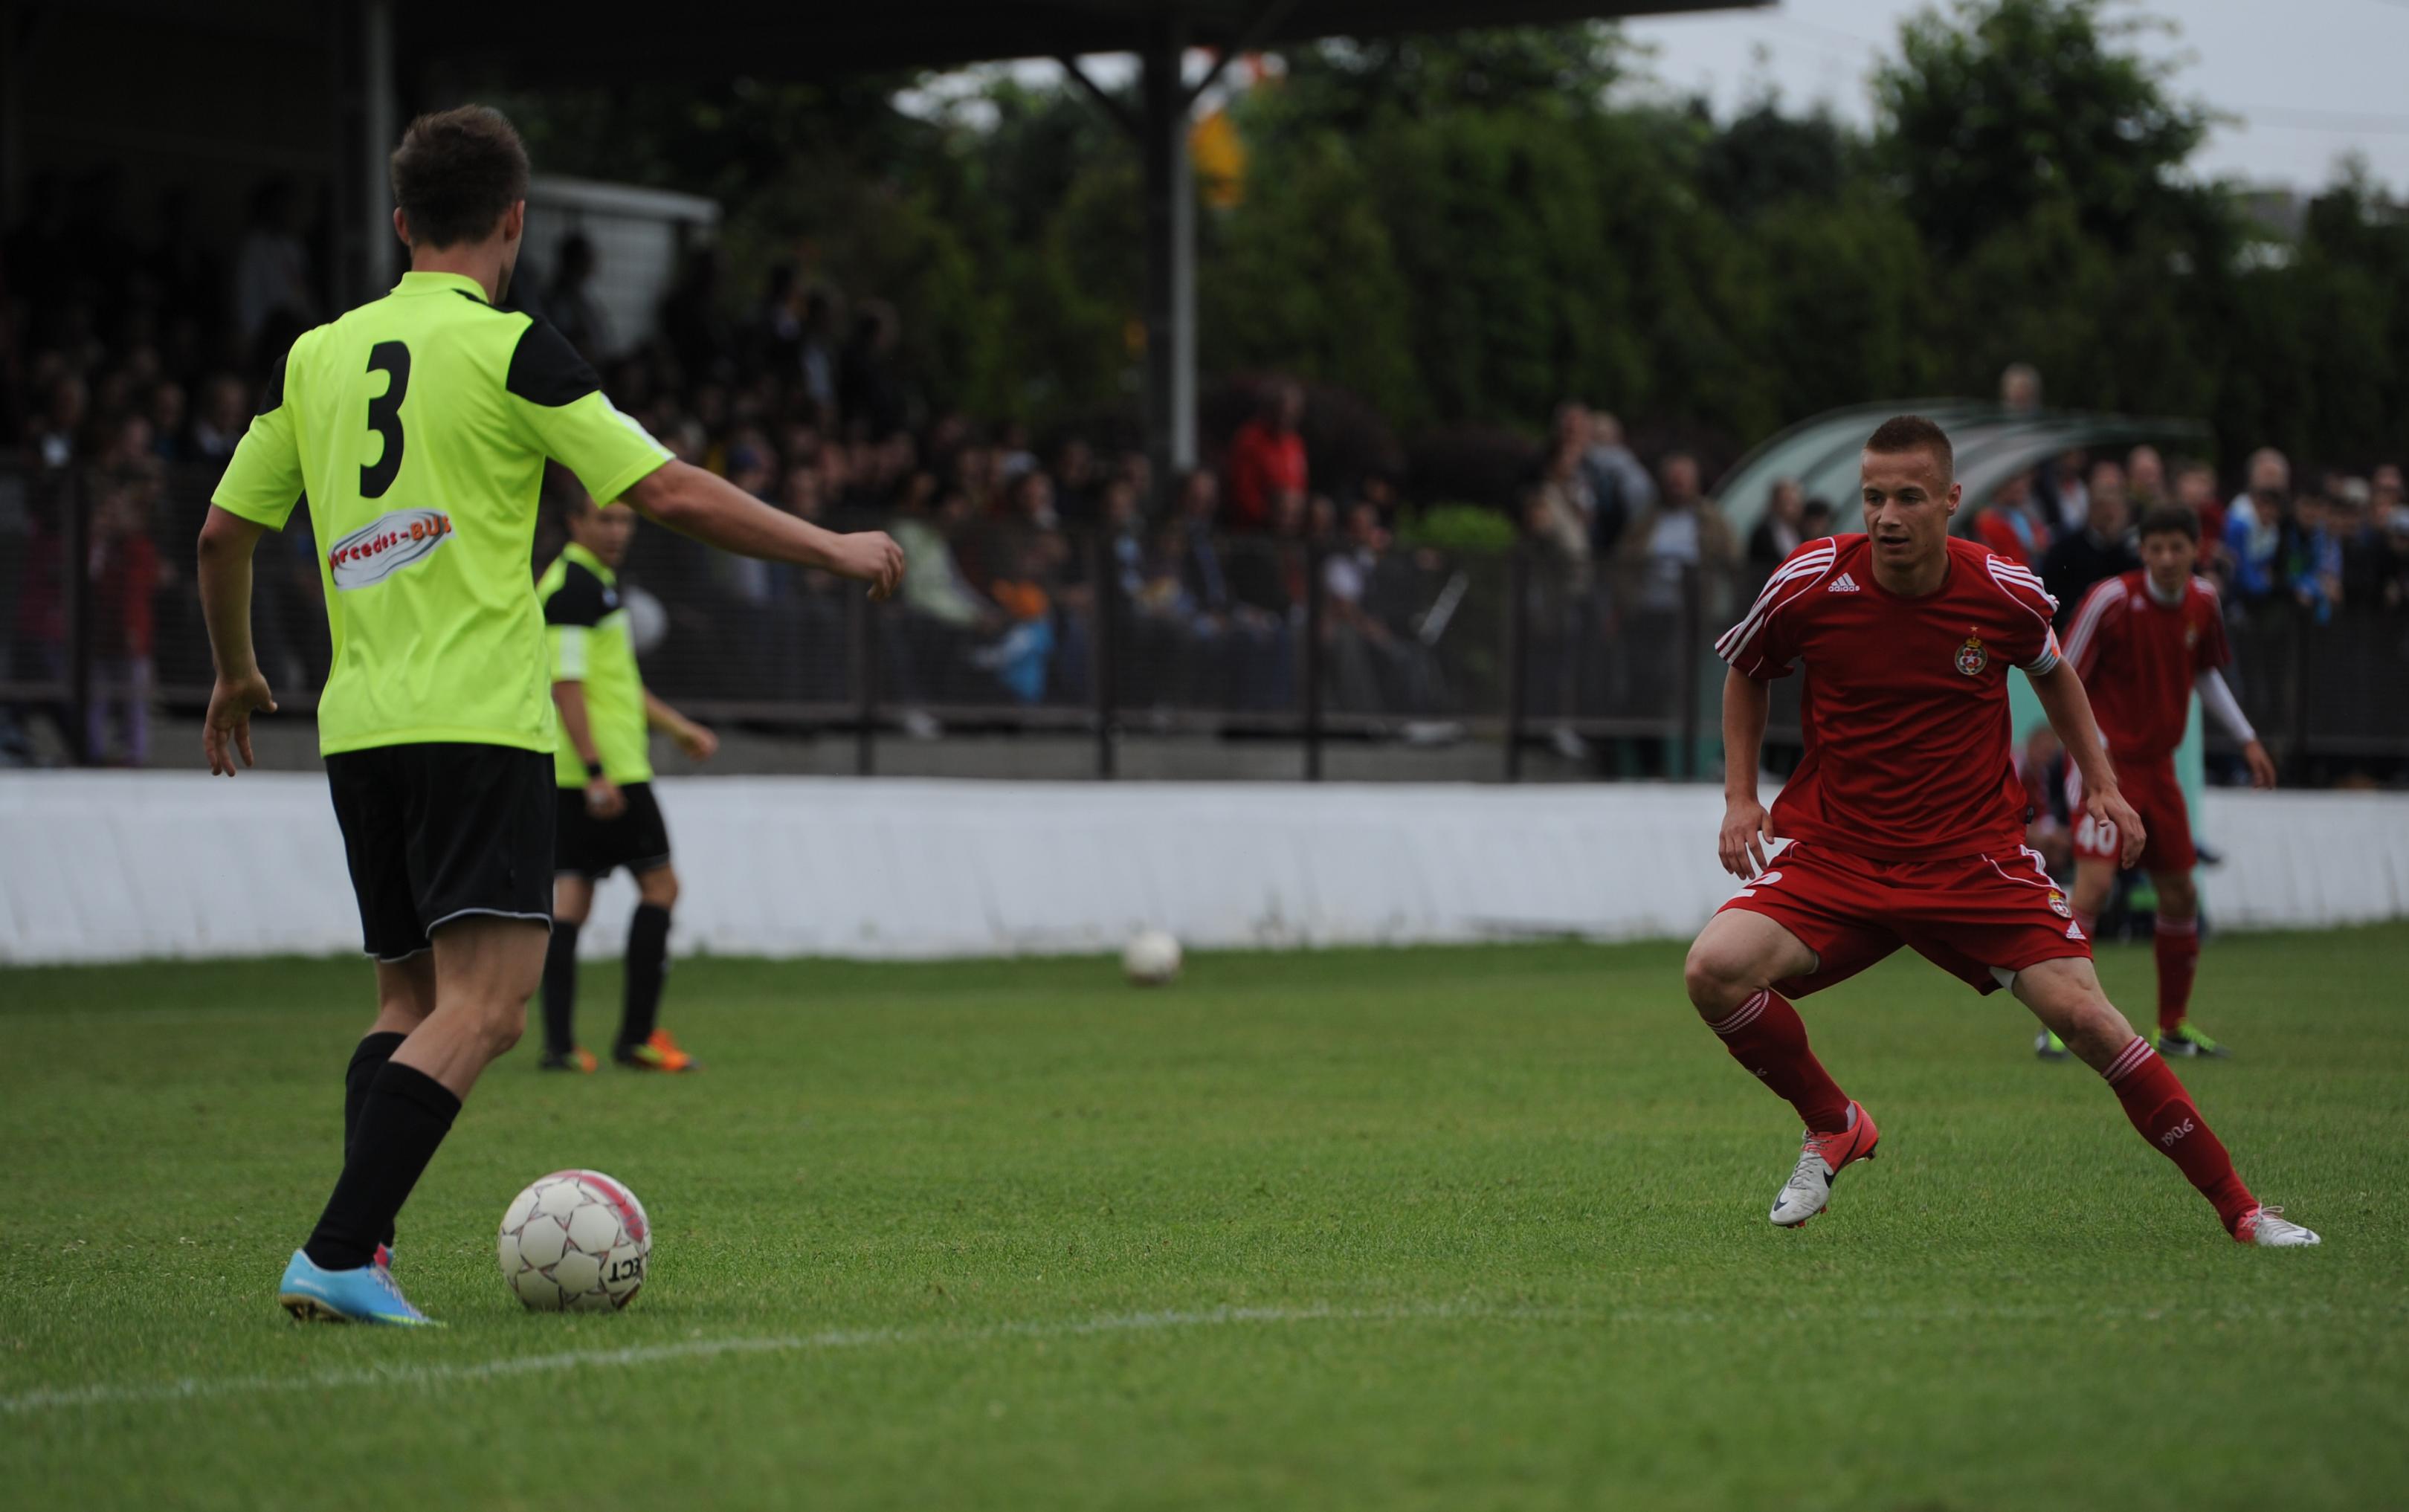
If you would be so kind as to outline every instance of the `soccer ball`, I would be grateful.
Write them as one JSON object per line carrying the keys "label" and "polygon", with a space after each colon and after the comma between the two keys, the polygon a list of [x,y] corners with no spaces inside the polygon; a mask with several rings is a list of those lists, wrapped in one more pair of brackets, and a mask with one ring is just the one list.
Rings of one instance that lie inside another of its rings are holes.
{"label": "soccer ball", "polygon": [[1141,986],[1166,986],[1177,977],[1182,965],[1182,950],[1176,939],[1165,931],[1149,929],[1141,931],[1130,940],[1124,950],[1122,962],[1125,974],[1132,983]]}
{"label": "soccer ball", "polygon": [[642,1204],[627,1188],[609,1176],[592,1171],[566,1170],[542,1176],[524,1189],[506,1210],[498,1233],[499,1264],[505,1283],[528,1309],[539,1311],[595,1311],[622,1309],[633,1300],[644,1281],[651,1245],[650,1222]]}

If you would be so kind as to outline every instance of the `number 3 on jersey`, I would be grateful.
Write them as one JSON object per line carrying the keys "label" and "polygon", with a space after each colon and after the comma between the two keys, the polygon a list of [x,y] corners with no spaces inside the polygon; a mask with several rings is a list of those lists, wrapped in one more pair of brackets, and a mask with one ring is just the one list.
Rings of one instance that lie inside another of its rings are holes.
{"label": "number 3 on jersey", "polygon": [[360,468],[360,496],[365,499],[380,498],[389,490],[398,474],[406,444],[399,410],[407,391],[411,368],[411,354],[406,344],[397,340],[378,341],[369,352],[367,366],[368,372],[382,370],[388,374],[386,392],[368,400],[367,426],[383,439],[379,461]]}

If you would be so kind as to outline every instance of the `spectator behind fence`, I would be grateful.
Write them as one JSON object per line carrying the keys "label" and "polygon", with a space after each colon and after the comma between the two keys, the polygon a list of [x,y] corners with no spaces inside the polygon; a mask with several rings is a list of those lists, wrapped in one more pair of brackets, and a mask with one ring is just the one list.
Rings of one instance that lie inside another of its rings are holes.
{"label": "spectator behind fence", "polygon": [[1306,449],[1297,428],[1305,412],[1303,389],[1291,382],[1280,381],[1267,387],[1255,412],[1233,435],[1226,461],[1225,516],[1232,528],[1251,531],[1276,530],[1285,511],[1304,505],[1309,474]]}
{"label": "spectator behind fence", "polygon": [[[2031,497],[2030,475],[2018,473],[1999,483],[1974,518],[1972,535],[1992,552],[2028,568],[2038,569],[2051,542],[2052,531],[2038,516]],[[2084,499],[2084,515],[2078,517],[2077,527],[2089,511],[2087,488],[2078,495]]]}
{"label": "spectator behind fence", "polygon": [[[2085,453],[2078,449],[2060,454],[2027,480],[2026,509],[2049,535],[2081,527],[2088,513],[2087,491],[2084,480],[2089,463]],[[2045,540],[2035,551],[2045,548]]]}
{"label": "spectator behind fence", "polygon": [[237,332],[243,343],[253,343],[273,324],[281,323],[298,331],[313,323],[315,307],[307,249],[295,231],[296,194],[292,181],[281,176],[264,180],[252,194],[248,227],[237,252],[234,268],[234,306]]}
{"label": "spectator behind fence", "polygon": [[1837,511],[1830,502],[1819,497],[1808,499],[1803,508],[1801,517],[1801,534],[1804,540],[1819,540],[1834,535],[1837,524]]}
{"label": "spectator behind fence", "polygon": [[1183,475],[1178,487],[1178,573],[1191,618],[1188,626],[1196,640],[1193,664],[1184,676],[1191,698],[1209,706],[1222,702],[1239,709],[1264,710],[1287,707],[1291,702],[1291,641],[1288,619],[1262,600],[1278,594],[1276,550],[1262,541],[1250,541],[1235,552],[1226,551],[1219,535],[1219,484],[1214,473],[1197,468]]}
{"label": "spectator behind fence", "polygon": [[2298,552],[2289,557],[2288,582],[2295,598],[2321,624],[2327,623],[2343,601],[2343,539],[2348,527],[2347,505],[2323,494],[2304,494],[2295,501]]}
{"label": "spectator behind fence", "polygon": [[2262,448],[2248,458],[2246,488],[2228,507],[2223,542],[2232,564],[2232,586],[2237,596],[2246,601],[2263,600],[2284,588],[2289,573],[2278,564],[2278,555],[2288,554],[2287,539],[2296,529],[2291,500],[2289,465],[2283,454],[2272,448]]}
{"label": "spectator behind fence", "polygon": [[2155,447],[2144,443],[2133,447],[2128,454],[2124,471],[2124,488],[2128,500],[2128,514],[2135,520],[2168,501],[2167,476],[2162,456]]}
{"label": "spectator behind fence", "polygon": [[1525,504],[1525,526],[1554,560],[1561,572],[1564,590],[1576,596],[1588,588],[1593,569],[1594,524],[1597,502],[1586,459],[1588,446],[1585,420],[1575,406],[1560,409],[1551,445]]}
{"label": "spectator behind fence", "polygon": [[2230,558],[2224,542],[2226,510],[2217,496],[2217,482],[2214,468],[2202,461],[2185,461],[2176,468],[2174,476],[2174,502],[2192,511],[2201,524],[2200,570],[2222,583],[2230,580]]}
{"label": "spectator behind fence", "polygon": [[[1713,619],[1722,608],[1703,598],[1741,561],[1740,542],[1712,499],[1700,493],[1698,466],[1690,454],[1675,452],[1659,463],[1659,502],[1636,521],[1625,536],[1622,556],[1637,576],[1637,602],[1624,620],[1625,637],[1634,651],[1628,661],[1630,685],[1637,712],[1644,717],[1670,715],[1678,706],[1678,679],[1691,673],[1675,651],[1681,643],[1686,583],[1695,573],[1703,618]],[[1670,742],[1650,741],[1640,742],[1641,758],[1661,774],[1670,775]]]}
{"label": "spectator behind fence", "polygon": [[571,234],[557,244],[555,268],[544,290],[542,297],[546,317],[590,363],[602,363],[613,353],[605,312],[587,289],[598,265],[592,242],[584,234]]}
{"label": "spectator behind fence", "polygon": [[2084,593],[2097,582],[2138,568],[2141,564],[2132,536],[2131,519],[2123,470],[2113,461],[2103,460],[2094,465],[2087,485],[2088,513],[2084,527],[2058,538],[2044,554],[2040,571],[2046,590],[2058,601],[2057,625],[2062,629],[2070,623]]}
{"label": "spectator behind fence", "polygon": [[1589,442],[1584,460],[1597,501],[1592,530],[1592,556],[1597,560],[1610,560],[1618,551],[1633,519],[1652,509],[1657,499],[1654,481],[1625,441],[1619,417],[1609,412],[1595,410],[1586,413]]}
{"label": "spectator behind fence", "polygon": [[2374,497],[2385,500],[2387,492],[2381,474],[2390,472],[2389,499],[2373,521],[2356,565],[2356,574],[2345,588],[2354,602],[2396,614],[2409,610],[2409,501],[2402,498],[2399,468],[2380,468]]}
{"label": "spectator behind fence", "polygon": [[2033,364],[2019,361],[2011,364],[2003,370],[2000,380],[2000,402],[2003,408],[2019,416],[2027,416],[2038,412],[2042,405],[2041,374]]}
{"label": "spectator behind fence", "polygon": [[1798,482],[1791,478],[1776,481],[1769,493],[1766,508],[1749,538],[1746,559],[1753,577],[1761,581],[1805,540],[1811,539],[1803,532],[1804,495]]}
{"label": "spectator behind fence", "polygon": [[[93,628],[92,693],[87,708],[86,754],[88,760],[139,767],[147,761],[152,672],[154,599],[165,577],[134,482],[115,474],[95,472],[89,487],[94,537],[88,565]],[[112,711],[123,741],[113,752],[107,738]]]}

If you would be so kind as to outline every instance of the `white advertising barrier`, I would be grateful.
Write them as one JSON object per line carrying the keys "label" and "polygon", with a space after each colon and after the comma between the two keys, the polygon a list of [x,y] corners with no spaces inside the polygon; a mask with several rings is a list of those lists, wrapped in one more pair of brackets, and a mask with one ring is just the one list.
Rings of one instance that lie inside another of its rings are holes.
{"label": "white advertising barrier", "polygon": [[[680,953],[907,958],[1115,950],[1139,926],[1165,927],[1192,947],[1480,941],[1562,935],[1606,939],[1686,936],[1733,888],[1712,858],[1721,796],[1711,785],[1122,785],[729,777],[660,783],[684,886],[672,943]],[[0,962],[343,953],[358,947],[357,926],[341,846],[320,776],[252,772],[233,781],[162,773],[27,773],[0,778]],[[2203,876],[2213,917],[2223,927],[2315,926],[2409,915],[2409,796],[2211,792],[2200,828],[2228,859]],[[581,944],[592,956],[618,950],[635,892],[623,876],[604,886]]]}

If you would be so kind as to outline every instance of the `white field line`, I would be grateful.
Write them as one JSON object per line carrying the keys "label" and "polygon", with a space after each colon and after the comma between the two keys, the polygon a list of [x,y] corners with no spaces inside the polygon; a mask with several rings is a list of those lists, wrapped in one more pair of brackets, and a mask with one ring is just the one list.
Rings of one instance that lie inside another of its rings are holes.
{"label": "white field line", "polygon": [[434,1387],[561,1370],[636,1366],[732,1355],[803,1353],[904,1346],[921,1343],[1037,1339],[1243,1325],[1283,1325],[1320,1321],[1378,1322],[1459,1318],[1570,1318],[1568,1314],[1445,1304],[1347,1309],[1318,1304],[1296,1307],[1238,1307],[1125,1314],[1054,1322],[1018,1321],[964,1329],[941,1325],[830,1330],[801,1335],[738,1336],[608,1349],[576,1350],[453,1363],[373,1365],[283,1376],[195,1377],[148,1385],[104,1385],[37,1390],[0,1398],[0,1417],[22,1416],[81,1407],[210,1399],[256,1394],[341,1390],[355,1387]]}
{"label": "white field line", "polygon": [[[193,1377],[151,1384],[107,1384],[40,1390],[0,1398],[0,1417],[24,1417],[79,1408],[223,1399],[265,1394],[339,1390],[360,1387],[438,1388],[555,1371],[640,1366],[734,1355],[814,1353],[907,1346],[1075,1337],[1222,1327],[1460,1319],[1559,1322],[1582,1326],[1621,1325],[1731,1328],[1782,1322],[1949,1324],[2015,1322],[2201,1322],[2200,1311],[2142,1306],[2061,1307],[2041,1303],[1923,1307],[1784,1308],[1750,1312],[1685,1308],[1574,1309],[1469,1303],[1434,1303],[1378,1307],[1344,1307],[1325,1304],[1144,1312],[1054,1321],[1017,1321],[967,1328],[935,1325],[829,1330],[807,1334],[722,1337],[657,1345],[507,1356],[473,1362],[372,1365],[280,1376]],[[2330,1303],[2295,1307],[2228,1307],[2207,1314],[2219,1321],[2281,1321],[2332,1315]]]}

